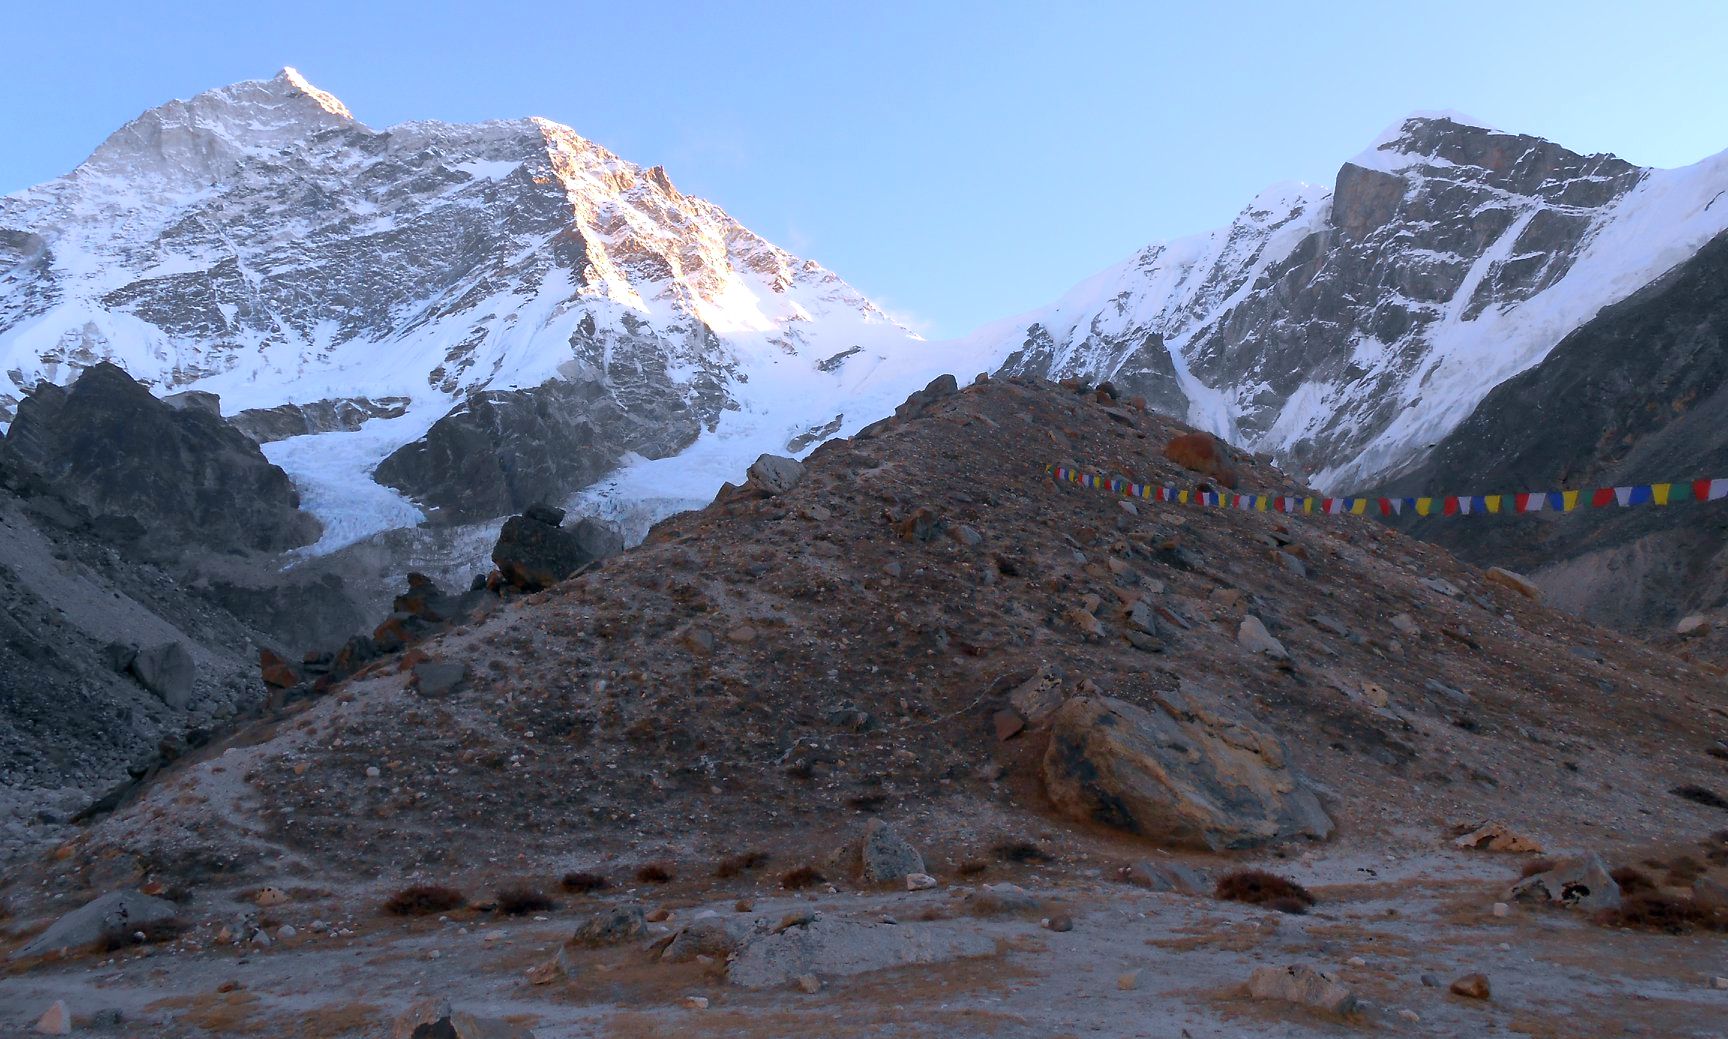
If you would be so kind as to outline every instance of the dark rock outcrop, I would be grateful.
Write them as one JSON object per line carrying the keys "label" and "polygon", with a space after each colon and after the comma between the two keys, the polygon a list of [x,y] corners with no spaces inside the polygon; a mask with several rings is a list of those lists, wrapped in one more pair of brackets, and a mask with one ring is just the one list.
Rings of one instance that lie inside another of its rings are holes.
{"label": "dark rock outcrop", "polygon": [[310,514],[300,511],[298,495],[285,473],[267,461],[254,442],[202,407],[174,407],[159,400],[117,366],[103,362],[86,369],[69,390],[45,385],[21,402],[6,441],[18,458],[40,471],[44,478],[95,513],[137,520],[151,542],[164,545],[194,544],[217,549],[277,551],[306,544],[317,538],[320,526]]}
{"label": "dark rock outcrop", "polygon": [[436,524],[481,520],[521,510],[545,499],[560,499],[602,477],[629,451],[653,458],[674,454],[693,441],[701,427],[696,413],[669,383],[643,382],[638,393],[628,396],[598,381],[553,380],[531,389],[476,392],[433,425],[424,437],[397,450],[376,467],[375,479],[416,499]]}
{"label": "dark rock outcrop", "polygon": [[538,591],[553,585],[594,562],[624,550],[622,534],[600,521],[586,517],[570,527],[560,526],[563,510],[550,510],[543,507],[531,507],[527,514],[512,517],[505,522],[491,556],[502,580],[520,591]]}

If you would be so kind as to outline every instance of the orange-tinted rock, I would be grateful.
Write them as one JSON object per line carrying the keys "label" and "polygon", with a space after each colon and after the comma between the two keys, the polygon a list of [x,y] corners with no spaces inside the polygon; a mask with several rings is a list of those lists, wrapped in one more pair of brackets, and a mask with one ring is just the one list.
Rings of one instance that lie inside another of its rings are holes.
{"label": "orange-tinted rock", "polygon": [[269,649],[261,649],[259,656],[260,675],[266,685],[275,688],[289,688],[299,684],[301,680],[300,675],[288,661]]}
{"label": "orange-tinted rock", "polygon": [[1204,432],[1196,432],[1173,438],[1163,449],[1164,456],[1179,465],[1212,478],[1223,487],[1232,488],[1236,486],[1237,474],[1229,465],[1223,450],[1214,437]]}

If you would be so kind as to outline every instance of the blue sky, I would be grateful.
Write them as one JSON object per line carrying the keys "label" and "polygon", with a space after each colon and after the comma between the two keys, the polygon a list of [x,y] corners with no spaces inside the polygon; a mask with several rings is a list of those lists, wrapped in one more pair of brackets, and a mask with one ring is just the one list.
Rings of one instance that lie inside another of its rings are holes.
{"label": "blue sky", "polygon": [[826,264],[929,336],[952,335],[1041,304],[1149,242],[1226,223],[1257,190],[1283,180],[1331,181],[1339,164],[1410,110],[1455,108],[1495,125],[1652,165],[1683,165],[1728,147],[1728,84],[1719,50],[1728,36],[1728,4],[1714,2],[1404,3],[732,3],[588,4],[294,2],[289,4],[7,4],[0,86],[0,193],[66,172],[116,127],[154,103],[293,65],[375,128],[418,117],[463,121],[537,114],[558,120],[641,165],[664,164],[680,189],[713,199],[767,238]]}

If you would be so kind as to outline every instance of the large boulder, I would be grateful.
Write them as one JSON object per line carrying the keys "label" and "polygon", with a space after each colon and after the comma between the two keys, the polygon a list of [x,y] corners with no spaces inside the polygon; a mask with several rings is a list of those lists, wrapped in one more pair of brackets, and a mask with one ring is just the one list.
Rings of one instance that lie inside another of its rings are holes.
{"label": "large boulder", "polygon": [[104,362],[86,369],[68,390],[45,384],[20,402],[6,439],[16,456],[97,517],[128,518],[161,545],[197,544],[214,548],[277,551],[310,543],[320,535],[319,522],[299,508],[299,497],[287,475],[264,457],[257,444],[201,405],[176,407],[160,400],[116,365]]}
{"label": "large boulder", "polygon": [[924,873],[926,868],[921,853],[881,819],[871,819],[862,834],[841,846],[829,859],[829,866],[848,878],[875,885],[897,884],[910,874]]}
{"label": "large boulder", "polygon": [[493,561],[508,584],[525,591],[537,591],[553,585],[593,562],[623,550],[622,533],[598,520],[586,517],[568,528],[557,524],[563,512],[535,505],[524,515],[510,517],[503,526],[492,553]]}
{"label": "large boulder", "polygon": [[123,891],[106,894],[62,916],[46,930],[14,952],[10,958],[19,959],[83,948],[112,933],[127,933],[170,920],[178,915],[179,907],[173,902],[131,891]]}
{"label": "large boulder", "polygon": [[804,975],[823,977],[854,975],[882,969],[919,964],[933,964],[964,957],[992,955],[996,950],[995,939],[974,930],[938,927],[926,924],[900,924],[832,919],[819,916],[799,925],[767,933],[760,933],[744,942],[733,955],[728,966],[728,980],[742,988],[761,989],[785,986]]}
{"label": "large boulder", "polygon": [[137,650],[126,666],[144,687],[159,697],[170,707],[183,710],[189,702],[193,691],[196,672],[193,658],[184,645],[178,642],[170,642]]}
{"label": "large boulder", "polygon": [[1288,764],[1282,744],[1269,733],[1185,691],[1156,692],[1152,710],[1109,697],[1086,696],[1070,699],[1052,716],[1050,741],[1042,765],[1044,784],[1055,807],[1070,818],[1106,824],[1165,844],[1217,850],[1250,847],[1297,837],[1325,839],[1333,826],[1318,800]]}

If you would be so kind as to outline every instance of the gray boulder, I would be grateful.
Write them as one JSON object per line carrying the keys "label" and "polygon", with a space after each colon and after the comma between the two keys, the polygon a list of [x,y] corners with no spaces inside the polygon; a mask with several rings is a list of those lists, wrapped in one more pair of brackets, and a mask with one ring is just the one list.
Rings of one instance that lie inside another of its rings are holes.
{"label": "gray boulder", "polygon": [[879,819],[870,819],[863,834],[845,843],[829,857],[829,865],[839,874],[870,884],[897,884],[909,874],[925,872],[925,864],[919,852],[886,823]]}
{"label": "gray boulder", "polygon": [[716,916],[694,920],[677,933],[660,957],[663,962],[676,963],[689,962],[704,954],[717,959],[725,959],[748,937],[757,929],[749,918]]}
{"label": "gray boulder", "polygon": [[593,947],[619,944],[646,933],[646,919],[642,908],[633,905],[616,908],[593,916],[578,929],[570,940],[571,944]]}
{"label": "gray boulder", "polygon": [[791,489],[803,478],[804,470],[803,464],[792,458],[764,453],[747,469],[747,486],[772,495],[778,495]]}
{"label": "gray boulder", "polygon": [[1283,746],[1272,734],[1187,691],[1156,692],[1152,710],[1109,697],[1075,697],[1053,715],[1051,738],[1041,767],[1046,790],[1057,809],[1070,818],[1112,826],[1165,844],[1217,850],[1257,846],[1297,837],[1323,839],[1331,834],[1332,823],[1301,777],[1289,768]]}
{"label": "gray boulder", "polygon": [[177,641],[138,650],[126,666],[144,687],[159,697],[171,708],[184,709],[191,700],[196,672],[193,658],[184,645]]}
{"label": "gray boulder", "polygon": [[925,924],[866,923],[817,917],[808,922],[774,933],[757,934],[738,947],[728,966],[728,978],[732,983],[751,990],[788,986],[801,976],[847,976],[896,967],[939,963],[959,958],[992,955],[996,949],[995,938],[973,931]]}
{"label": "gray boulder", "polygon": [[623,550],[623,537],[616,529],[598,520],[586,518],[569,527],[558,526],[554,518],[563,516],[561,510],[532,505],[527,514],[510,518],[503,526],[492,554],[493,562],[509,583],[525,591],[537,591],[558,583],[589,564]]}
{"label": "gray boulder", "polygon": [[172,919],[178,915],[179,909],[176,903],[130,891],[122,891],[106,894],[62,916],[45,931],[14,952],[10,958],[19,959],[81,948],[92,944],[110,933],[131,931]]}
{"label": "gray boulder", "polygon": [[1357,1009],[1359,1002],[1350,990],[1338,982],[1332,975],[1306,964],[1298,964],[1285,967],[1265,966],[1254,968],[1248,986],[1250,996],[1255,999],[1284,1001],[1305,1006],[1327,1013],[1346,1015]]}
{"label": "gray boulder", "polygon": [[1529,904],[1549,905],[1593,911],[1615,909],[1622,903],[1620,887],[1599,855],[1591,854],[1562,861],[1552,869],[1520,880],[1509,892],[1509,900]]}

